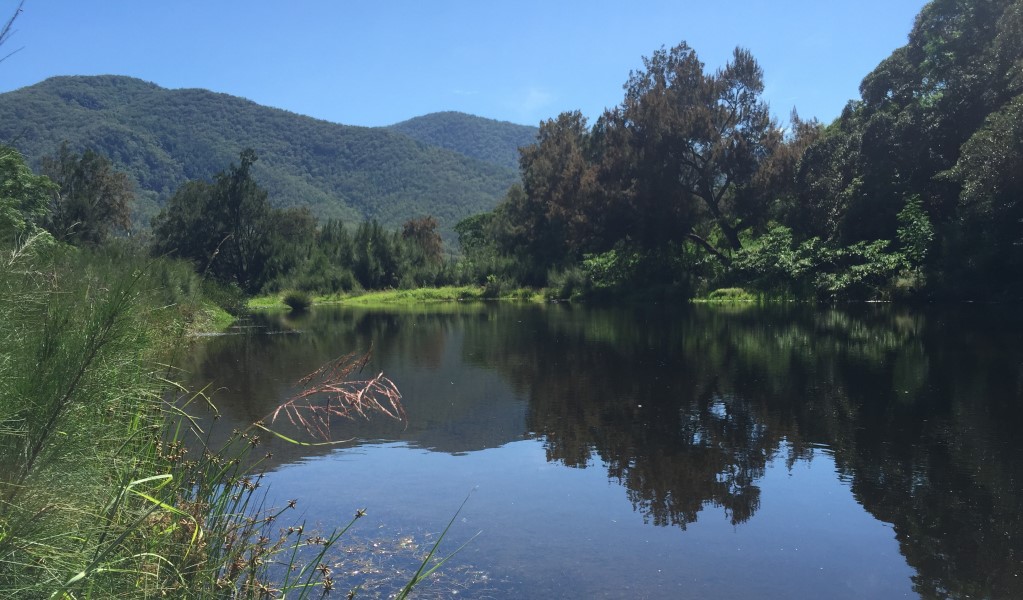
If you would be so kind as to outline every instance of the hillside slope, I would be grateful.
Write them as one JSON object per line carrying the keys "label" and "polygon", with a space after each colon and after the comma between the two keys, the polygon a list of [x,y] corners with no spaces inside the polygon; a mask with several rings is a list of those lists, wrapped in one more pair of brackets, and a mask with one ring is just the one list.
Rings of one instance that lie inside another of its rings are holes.
{"label": "hillside slope", "polygon": [[252,170],[276,206],[309,206],[316,217],[338,217],[350,221],[375,218],[391,228],[412,217],[430,214],[436,217],[450,239],[451,226],[463,217],[492,208],[518,176],[515,170],[464,156],[456,152],[422,143],[391,129],[340,125],[264,106],[238,97],[196,89],[169,90],[134,78],[116,76],[56,77],[31,86],[0,95],[0,141],[15,145],[36,166],[41,156],[52,154],[64,139],[75,149],[91,148],[108,156],[135,179],[140,197],[139,220],[145,222],[185,180],[210,177],[228,166],[246,146],[256,150],[260,158]]}
{"label": "hillside slope", "polygon": [[484,118],[459,112],[439,112],[418,117],[389,126],[394,130],[426,144],[452,150],[469,157],[509,168],[518,171],[519,148],[534,143],[539,128]]}

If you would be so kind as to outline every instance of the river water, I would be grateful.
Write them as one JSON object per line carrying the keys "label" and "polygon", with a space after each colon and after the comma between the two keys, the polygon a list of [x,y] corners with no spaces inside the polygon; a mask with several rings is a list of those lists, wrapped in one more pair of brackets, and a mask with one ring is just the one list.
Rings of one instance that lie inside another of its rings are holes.
{"label": "river water", "polygon": [[[1023,598],[1023,434],[1023,320],[1004,308],[973,305],[909,310],[888,305],[640,308],[609,310],[552,305],[448,304],[404,310],[363,310],[321,306],[304,315],[256,314],[225,335],[201,341],[185,366],[194,386],[210,385],[225,433],[262,418],[298,390],[301,377],[343,354],[373,352],[363,376],[384,372],[400,389],[407,418],[400,422],[381,416],[333,423],[334,446],[300,446],[271,440],[266,484],[271,503],[297,499],[299,516],[320,529],[347,521],[358,508],[367,510],[332,560],[340,587],[363,586],[358,597],[386,597],[402,584],[467,497],[438,551],[444,555],[467,543],[420,591],[419,597],[518,598]],[[301,434],[284,420],[273,426],[292,436]]]}

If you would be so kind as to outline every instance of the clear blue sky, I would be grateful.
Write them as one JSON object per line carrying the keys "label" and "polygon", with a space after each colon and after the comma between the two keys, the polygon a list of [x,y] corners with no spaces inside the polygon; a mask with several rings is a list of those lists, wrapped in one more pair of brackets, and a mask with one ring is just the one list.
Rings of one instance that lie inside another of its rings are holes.
{"label": "clear blue sky", "polygon": [[[830,122],[857,93],[859,82],[877,63],[905,41],[924,0],[737,0],[729,1],[481,0],[290,0],[27,0],[6,51],[23,48],[0,65],[0,92],[30,85],[55,75],[112,74],[135,76],[168,88],[197,87],[242,96],[263,104],[344,124],[378,126],[441,110],[456,110],[491,118],[534,125],[565,110],[579,110],[592,119],[621,101],[629,71],[642,67],[641,57],[686,40],[711,70],[724,64],[736,44],[749,48],[765,70],[765,98],[783,119],[795,105],[801,115]],[[0,16],[9,17],[18,3],[13,0],[0,0]]]}

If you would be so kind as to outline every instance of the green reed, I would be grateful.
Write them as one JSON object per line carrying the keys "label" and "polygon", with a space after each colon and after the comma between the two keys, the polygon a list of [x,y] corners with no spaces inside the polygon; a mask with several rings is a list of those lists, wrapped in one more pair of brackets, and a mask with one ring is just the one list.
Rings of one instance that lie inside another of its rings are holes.
{"label": "green reed", "polygon": [[[209,429],[189,414],[201,405],[213,406],[205,391],[190,392],[171,382],[170,354],[187,344],[186,332],[209,323],[202,296],[203,284],[186,264],[139,258],[145,254],[125,245],[94,251],[28,247],[0,255],[0,598],[318,598],[342,587],[333,577],[327,555],[364,512],[332,531],[317,533],[287,519],[296,502],[280,508],[267,507],[262,487],[260,435],[275,435],[270,419],[233,433],[225,444],[213,448]],[[311,374],[305,391],[283,404],[279,415],[322,434],[318,424],[334,416],[376,411],[402,418],[400,395],[389,380],[381,376],[362,382],[347,380],[361,363],[348,357]],[[432,550],[401,596],[428,575]]]}

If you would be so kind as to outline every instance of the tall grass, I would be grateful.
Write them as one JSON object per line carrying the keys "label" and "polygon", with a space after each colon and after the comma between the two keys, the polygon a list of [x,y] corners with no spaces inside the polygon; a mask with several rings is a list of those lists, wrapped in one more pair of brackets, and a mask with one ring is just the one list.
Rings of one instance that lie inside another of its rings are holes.
{"label": "tall grass", "polygon": [[151,342],[141,299],[149,290],[140,270],[124,270],[114,255],[91,255],[69,250],[50,249],[36,252],[24,247],[5,255],[0,272],[0,415],[6,427],[0,438],[0,588],[19,597],[45,596],[100,553],[99,547],[109,539],[112,512],[104,510],[109,490],[141,470],[136,451],[154,436],[148,408],[155,400],[155,388],[144,367]]}
{"label": "tall grass", "polygon": [[[229,598],[318,597],[343,586],[332,578],[326,555],[363,512],[331,532],[311,532],[301,521],[286,522],[295,502],[277,509],[263,505],[260,436],[276,435],[272,419],[285,417],[315,433],[326,433],[330,420],[379,410],[402,419],[400,393],[383,375],[357,382],[348,378],[361,363],[345,359],[309,376],[306,389],[265,420],[233,434],[224,446],[212,447],[210,431],[188,414],[198,403],[209,404],[207,395],[173,386],[163,363],[172,349],[180,347],[183,331],[201,315],[201,281],[180,263],[141,260],[129,247],[92,252],[69,249],[34,249],[31,243],[0,255],[0,598]],[[422,568],[411,585],[423,578]]]}

